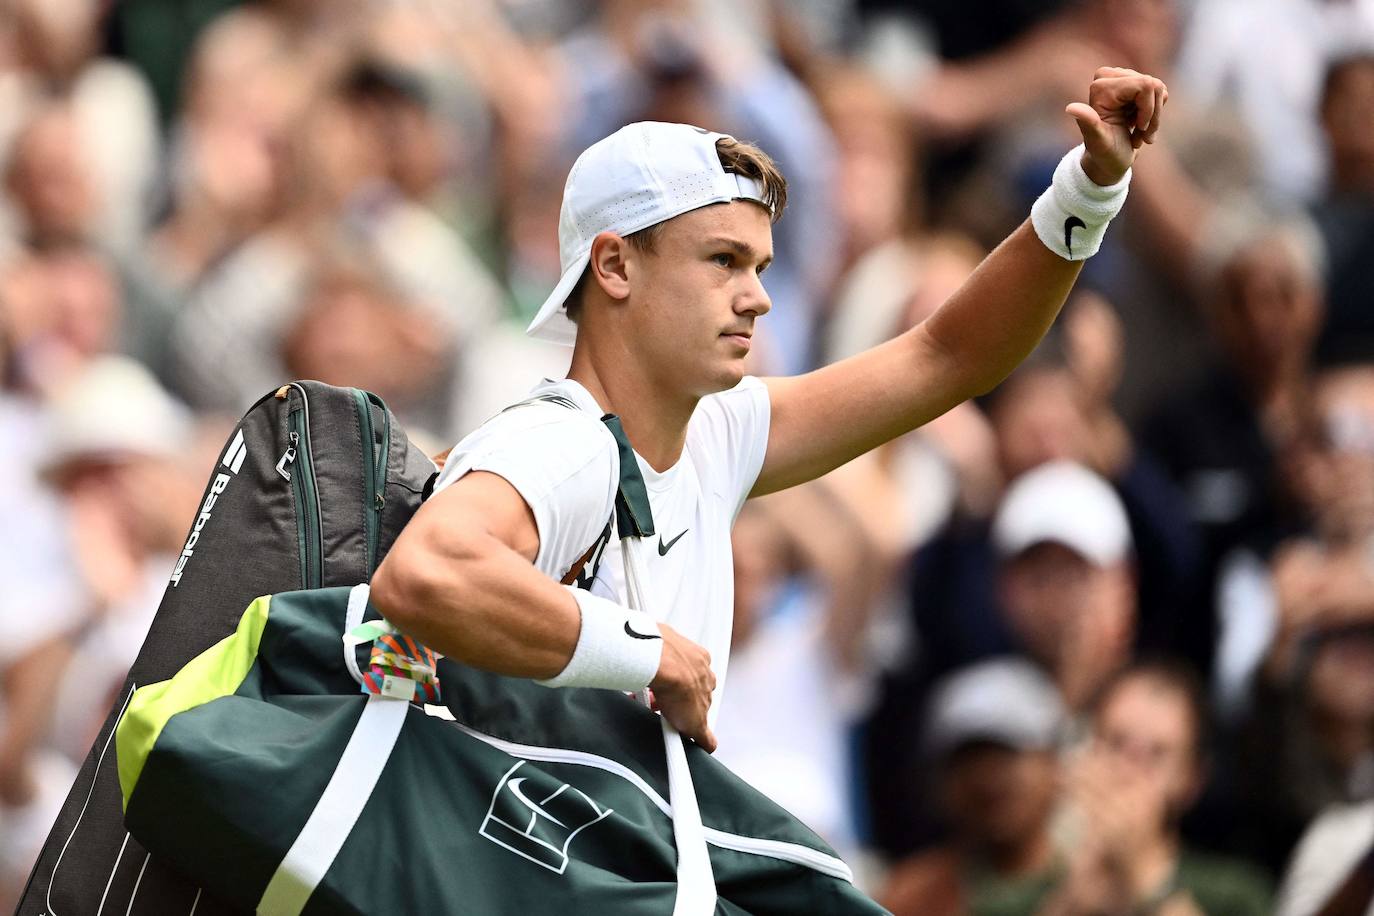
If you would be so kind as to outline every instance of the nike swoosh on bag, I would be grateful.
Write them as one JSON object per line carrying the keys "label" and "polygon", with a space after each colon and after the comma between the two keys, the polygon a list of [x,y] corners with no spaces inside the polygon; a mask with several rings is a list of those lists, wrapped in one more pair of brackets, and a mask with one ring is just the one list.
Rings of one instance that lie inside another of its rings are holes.
{"label": "nike swoosh on bag", "polygon": [[624,624],[625,633],[632,638],[641,639],[661,639],[661,634],[645,634],[639,633],[632,629],[628,620]]}
{"label": "nike swoosh on bag", "polygon": [[665,545],[660,534],[658,546],[658,552],[660,556],[665,556],[670,549],[686,534],[689,529],[683,529],[685,530],[672,539]]}
{"label": "nike swoosh on bag", "polygon": [[1065,234],[1066,249],[1071,255],[1072,251],[1072,232],[1074,228],[1086,228],[1086,225],[1082,219],[1076,216],[1071,216],[1066,219],[1064,224]]}

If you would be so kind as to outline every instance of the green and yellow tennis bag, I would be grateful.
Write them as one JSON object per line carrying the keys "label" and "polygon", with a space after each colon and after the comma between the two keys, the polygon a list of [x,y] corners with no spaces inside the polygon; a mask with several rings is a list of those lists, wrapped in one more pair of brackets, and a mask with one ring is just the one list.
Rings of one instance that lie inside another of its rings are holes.
{"label": "green and yellow tennis bag", "polygon": [[[127,828],[140,843],[235,908],[269,914],[540,914],[673,913],[676,896],[674,834],[663,739],[657,715],[625,695],[607,690],[551,689],[439,659],[389,627],[367,603],[367,585],[281,593],[257,599],[242,616],[237,631],[197,657],[169,680],[139,688],[115,732]],[[849,870],[815,834],[690,742],[686,749],[716,885],[716,914],[881,913],[853,884]]]}

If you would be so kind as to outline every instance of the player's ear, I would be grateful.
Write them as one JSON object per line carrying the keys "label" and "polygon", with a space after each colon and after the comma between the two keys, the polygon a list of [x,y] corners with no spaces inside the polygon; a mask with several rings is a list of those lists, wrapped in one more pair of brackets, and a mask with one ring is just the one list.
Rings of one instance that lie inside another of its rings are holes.
{"label": "player's ear", "polygon": [[623,238],[610,231],[601,233],[594,239],[591,250],[590,267],[598,285],[614,300],[623,300],[629,296],[629,284],[626,257],[630,246]]}

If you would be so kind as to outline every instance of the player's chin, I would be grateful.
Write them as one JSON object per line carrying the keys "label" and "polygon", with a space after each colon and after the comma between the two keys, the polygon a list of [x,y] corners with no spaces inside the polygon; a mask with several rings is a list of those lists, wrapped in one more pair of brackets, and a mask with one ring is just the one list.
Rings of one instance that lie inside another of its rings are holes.
{"label": "player's chin", "polygon": [[740,356],[718,364],[712,378],[710,387],[713,393],[728,390],[735,387],[746,375],[746,361]]}

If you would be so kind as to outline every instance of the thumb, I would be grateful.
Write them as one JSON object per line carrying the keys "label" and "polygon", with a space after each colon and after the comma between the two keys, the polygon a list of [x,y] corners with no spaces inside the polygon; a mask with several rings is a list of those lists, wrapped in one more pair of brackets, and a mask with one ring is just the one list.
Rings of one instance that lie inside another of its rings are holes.
{"label": "thumb", "polygon": [[708,753],[714,753],[718,746],[718,742],[710,727],[703,724],[702,733],[693,740]]}
{"label": "thumb", "polygon": [[1110,143],[1106,134],[1106,126],[1097,113],[1090,105],[1082,102],[1073,102],[1066,106],[1065,112],[1074,118],[1086,145],[1090,147]]}

